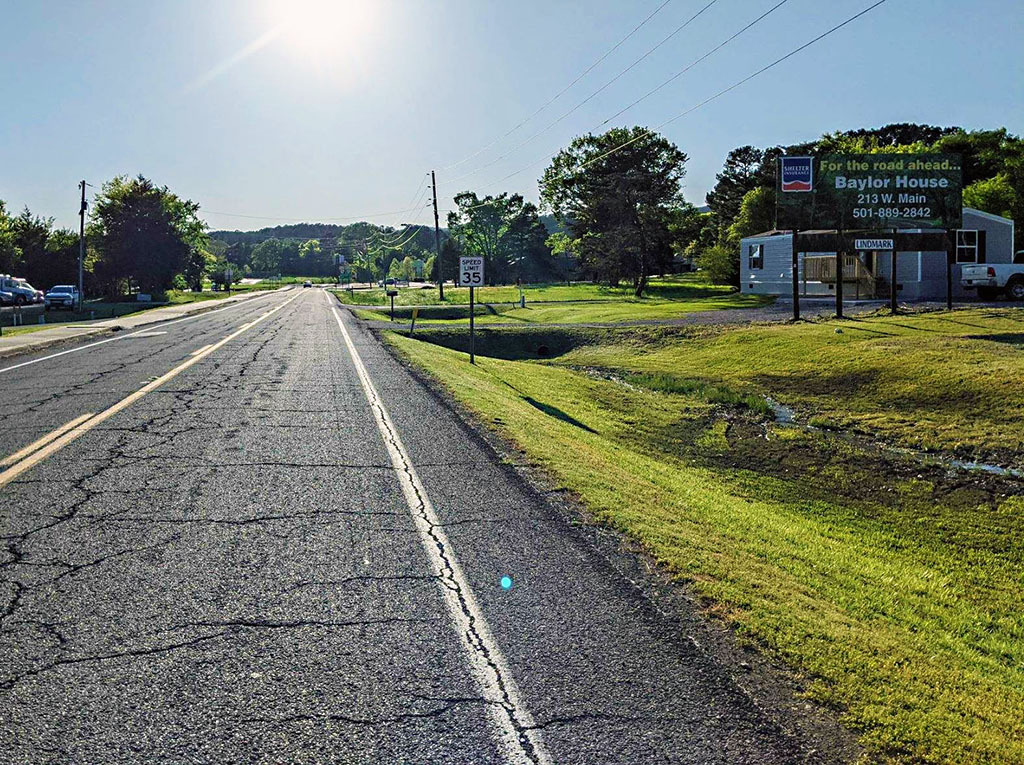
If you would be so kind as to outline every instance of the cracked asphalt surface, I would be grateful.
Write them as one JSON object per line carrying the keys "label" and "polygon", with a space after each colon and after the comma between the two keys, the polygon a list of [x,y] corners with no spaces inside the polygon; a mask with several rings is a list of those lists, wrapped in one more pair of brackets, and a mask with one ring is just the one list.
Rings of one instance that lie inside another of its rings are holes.
{"label": "cracked asphalt surface", "polygon": [[[0,489],[0,762],[18,763],[502,763],[502,749],[444,600],[443,583],[424,552],[415,521],[328,300],[318,289],[276,293],[105,345],[4,372],[26,356],[0,364],[0,459],[85,413],[102,411],[274,307],[290,303],[139,400],[74,440]],[[765,716],[675,622],[659,614],[552,505],[524,482],[348,314],[339,312],[419,476],[449,543],[444,553],[457,559],[550,758],[555,763],[778,763],[806,761],[802,744]]]}

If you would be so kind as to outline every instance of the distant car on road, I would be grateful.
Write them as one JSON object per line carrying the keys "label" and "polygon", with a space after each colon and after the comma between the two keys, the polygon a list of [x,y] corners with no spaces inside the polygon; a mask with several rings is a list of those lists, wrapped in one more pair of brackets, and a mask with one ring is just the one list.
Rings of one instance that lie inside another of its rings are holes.
{"label": "distant car on road", "polygon": [[7,275],[0,275],[0,291],[8,292],[12,295],[14,304],[19,306],[27,304],[43,302],[43,293],[35,288],[23,279]]}
{"label": "distant car on road", "polygon": [[303,284],[303,288],[308,288],[312,287],[312,283],[310,280],[306,280]]}
{"label": "distant car on road", "polygon": [[78,290],[76,286],[70,285],[56,285],[46,292],[44,296],[44,305],[46,310],[57,309],[61,308],[69,310],[73,310],[78,302]]}

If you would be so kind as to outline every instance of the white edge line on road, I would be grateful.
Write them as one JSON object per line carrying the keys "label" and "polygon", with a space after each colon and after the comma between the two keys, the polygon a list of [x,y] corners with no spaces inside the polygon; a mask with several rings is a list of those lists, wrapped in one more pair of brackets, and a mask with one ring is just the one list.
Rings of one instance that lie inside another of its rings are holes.
{"label": "white edge line on road", "polygon": [[[20,368],[107,343],[132,337],[151,331],[151,329],[145,328],[137,331],[76,347],[39,358],[0,368],[0,374]],[[237,301],[233,304],[220,307],[210,311],[201,312],[197,314],[163,322],[153,322],[154,326],[164,327],[190,320],[205,317],[243,305],[251,303],[256,300],[278,294],[275,292],[249,299]]]}
{"label": "white edge line on road", "polygon": [[[6,485],[23,473],[41,462],[102,422],[118,413],[245,332],[248,328],[235,331],[216,343],[197,353],[169,371],[151,381],[90,419],[85,420],[45,446],[0,473],[0,487]],[[255,326],[286,306],[302,294],[300,293],[262,314],[250,323],[249,327]]]}
{"label": "white edge line on road", "polygon": [[395,470],[427,556],[436,576],[451,619],[465,651],[471,673],[485,701],[489,717],[498,735],[497,742],[506,762],[514,764],[550,765],[551,761],[539,731],[523,702],[509,667],[493,636],[432,504],[393,423],[345,326],[337,309],[332,309]]}

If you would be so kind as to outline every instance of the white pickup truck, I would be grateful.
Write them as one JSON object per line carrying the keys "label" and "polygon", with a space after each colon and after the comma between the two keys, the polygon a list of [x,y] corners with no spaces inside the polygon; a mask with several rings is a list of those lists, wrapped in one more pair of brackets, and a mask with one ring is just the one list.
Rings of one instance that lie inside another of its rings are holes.
{"label": "white pickup truck", "polygon": [[1024,301],[1024,262],[1020,262],[1024,256],[1024,251],[1017,253],[1016,262],[1012,264],[990,264],[964,265],[961,269],[961,284],[966,289],[977,289],[979,297],[983,299],[990,299],[995,297],[1003,291],[1010,300]]}

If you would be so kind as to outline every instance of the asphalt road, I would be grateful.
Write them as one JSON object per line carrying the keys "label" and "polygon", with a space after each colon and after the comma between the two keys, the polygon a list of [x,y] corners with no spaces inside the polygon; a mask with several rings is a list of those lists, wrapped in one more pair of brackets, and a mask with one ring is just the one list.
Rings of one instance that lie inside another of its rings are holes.
{"label": "asphalt road", "polygon": [[[801,745],[764,716],[714,662],[632,588],[564,517],[522,481],[322,290],[295,288],[55,357],[19,357],[0,364],[0,573],[0,761],[7,763],[773,763],[805,761]],[[31,452],[29,446],[88,414],[94,416]]]}

